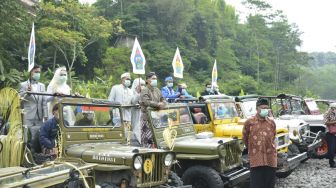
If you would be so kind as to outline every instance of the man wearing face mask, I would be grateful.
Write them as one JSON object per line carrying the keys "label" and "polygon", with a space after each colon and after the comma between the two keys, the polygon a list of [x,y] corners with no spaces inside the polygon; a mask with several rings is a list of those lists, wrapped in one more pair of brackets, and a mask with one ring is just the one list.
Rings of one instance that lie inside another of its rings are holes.
{"label": "man wearing face mask", "polygon": [[145,147],[151,148],[155,147],[152,134],[151,129],[148,122],[147,107],[152,107],[158,109],[158,110],[164,108],[165,104],[165,102],[161,92],[157,87],[157,77],[155,73],[151,72],[146,75],[146,87],[142,90],[140,95],[141,115],[141,144]]}
{"label": "man wearing face mask", "polygon": [[244,124],[243,131],[243,140],[248,150],[248,154],[250,163],[250,188],[275,188],[275,175],[277,164],[277,153],[275,145],[276,126],[274,121],[268,117],[270,113],[269,114],[269,110],[268,100],[262,98],[257,101],[256,105],[257,109],[257,114],[253,117],[249,118]]}
{"label": "man wearing face mask", "polygon": [[20,83],[20,85],[19,92],[21,97],[24,97],[23,104],[24,112],[24,116],[23,123],[29,127],[34,126],[40,126],[43,122],[41,121],[46,121],[48,116],[47,109],[47,102],[45,97],[41,95],[32,95],[26,94],[27,90],[29,92],[45,92],[45,86],[44,84],[39,82],[40,78],[41,68],[39,65],[35,64],[33,68],[30,72],[29,78],[27,81]]}
{"label": "man wearing face mask", "polygon": [[57,104],[53,106],[52,111],[53,117],[48,120],[41,126],[40,130],[40,134],[39,139],[42,151],[42,153],[46,155],[50,155],[56,157],[58,152],[56,145],[56,140],[58,135],[59,127],[58,125],[60,120],[59,119],[59,105]]}
{"label": "man wearing face mask", "polygon": [[[130,105],[133,95],[132,91],[129,87],[131,86],[131,78],[130,73],[123,73],[120,78],[121,78],[120,82],[122,83],[113,86],[111,90],[109,95],[108,100],[112,102],[117,102],[121,104],[122,105]],[[129,108],[123,108],[123,120],[129,122],[131,121],[131,109]],[[118,111],[116,110],[117,111],[113,112],[113,117],[115,120],[116,123],[118,121],[118,117],[120,121],[120,116]]]}
{"label": "man wearing face mask", "polygon": [[176,99],[180,97],[181,93],[179,92],[175,92],[173,89],[173,78],[170,76],[166,77],[165,80],[166,86],[161,88],[161,91],[163,96],[167,101],[172,102],[173,102],[175,98]]}
{"label": "man wearing face mask", "polygon": [[327,131],[326,136],[328,147],[328,154],[329,164],[331,168],[336,168],[336,165],[334,160],[336,149],[336,103],[331,103],[328,110],[324,115],[324,122],[328,129],[328,133]]}
{"label": "man wearing face mask", "polygon": [[214,93],[212,89],[212,85],[209,83],[208,82],[205,86],[206,88],[201,94],[201,96],[212,95],[214,95]]}
{"label": "man wearing face mask", "polygon": [[28,142],[28,146],[34,153],[34,146],[38,141],[36,135],[40,127],[43,123],[43,121],[46,121],[48,116],[47,99],[45,96],[39,95],[34,95],[26,94],[26,92],[45,92],[45,85],[39,82],[40,78],[41,71],[41,67],[39,65],[35,64],[33,68],[29,74],[29,78],[27,81],[20,83],[19,94],[25,100],[22,100],[23,106],[23,124],[28,127],[24,129],[24,134],[32,139]]}

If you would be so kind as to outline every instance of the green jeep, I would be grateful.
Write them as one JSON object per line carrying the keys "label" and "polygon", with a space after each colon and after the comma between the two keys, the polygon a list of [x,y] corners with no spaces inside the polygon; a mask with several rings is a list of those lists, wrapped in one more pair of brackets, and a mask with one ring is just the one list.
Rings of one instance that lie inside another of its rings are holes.
{"label": "green jeep", "polygon": [[232,186],[249,179],[249,170],[243,166],[242,159],[242,152],[243,148],[239,141],[240,140],[229,138],[216,138],[206,134],[196,134],[194,128],[192,118],[187,105],[182,103],[178,104],[169,104],[163,109],[158,111],[154,109],[148,108],[149,112],[148,114],[154,138],[154,141],[158,148],[169,149],[175,152],[179,163],[174,166],[177,173],[182,179],[185,184],[190,184],[194,187],[200,187],[222,188],[226,185]]}
{"label": "green jeep", "polygon": [[28,188],[32,187],[37,188],[46,188],[44,187],[57,188],[61,187],[76,188],[82,187],[89,188],[95,188],[94,173],[92,169],[95,165],[93,164],[76,163],[60,162],[50,162],[43,165],[32,167],[34,168],[16,167],[8,167],[0,169],[0,187],[5,188],[14,188],[21,187]]}
{"label": "green jeep", "polygon": [[[184,184],[179,180],[177,176],[171,173],[170,169],[176,158],[174,153],[160,149],[153,149],[134,147],[126,144],[127,137],[125,136],[124,125],[122,118],[121,104],[114,104],[102,99],[93,99],[73,97],[58,97],[60,120],[59,124],[58,147],[58,160],[80,160],[88,164],[95,164],[93,171],[95,175],[95,182],[102,187],[160,187],[158,186],[166,187],[169,180],[176,185]],[[22,154],[19,159],[25,163],[34,164],[34,153],[26,147],[24,142]],[[82,119],[89,113],[93,115],[91,122],[82,123]],[[119,121],[114,121],[110,112],[117,112],[121,115]],[[39,93],[41,95],[49,95],[47,94]],[[33,95],[38,93],[29,93]]]}

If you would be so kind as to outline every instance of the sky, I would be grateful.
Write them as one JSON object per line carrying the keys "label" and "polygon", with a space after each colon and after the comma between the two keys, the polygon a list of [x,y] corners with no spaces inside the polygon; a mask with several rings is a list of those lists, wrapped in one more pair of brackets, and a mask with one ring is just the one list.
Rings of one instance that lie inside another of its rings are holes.
{"label": "sky", "polygon": [[[336,13],[335,9],[336,5],[336,1],[334,0],[269,0],[263,0],[270,4],[274,9],[278,10],[282,10],[287,17],[290,23],[295,23],[303,34],[301,36],[301,40],[304,42],[299,50],[309,52],[336,52],[336,25],[333,24],[336,17]],[[241,0],[225,0],[230,4],[234,5],[236,7],[236,11],[240,14],[239,12],[246,13],[246,11],[241,4]]]}
{"label": "sky", "polygon": [[[303,34],[301,35],[301,39],[303,42],[302,47],[298,49],[299,51],[314,52],[336,52],[336,26],[334,20],[336,17],[336,0],[263,0],[272,5],[273,9],[278,10],[282,10],[287,17],[290,23],[295,23]],[[247,10],[239,3],[243,0],[224,0],[228,3],[236,7],[236,11],[237,11],[239,15],[248,15]],[[79,0],[82,2],[87,2],[92,3],[97,0]]]}

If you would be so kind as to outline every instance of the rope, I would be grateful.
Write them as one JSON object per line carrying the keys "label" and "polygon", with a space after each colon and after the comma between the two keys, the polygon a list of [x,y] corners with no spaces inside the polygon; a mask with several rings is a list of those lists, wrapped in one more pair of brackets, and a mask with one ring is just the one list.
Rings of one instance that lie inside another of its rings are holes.
{"label": "rope", "polygon": [[63,134],[58,124],[57,125],[59,129],[58,134],[58,139],[57,143],[58,142],[57,144],[58,148],[58,153],[57,151],[58,155],[58,158],[62,158],[63,150],[63,137],[62,139]]}
{"label": "rope", "polygon": [[127,139],[126,137],[127,141],[127,145],[130,145],[131,141],[131,124],[129,122],[125,122],[127,130]]}
{"label": "rope", "polygon": [[4,135],[0,137],[3,146],[3,150],[0,154],[0,168],[12,166],[20,166],[23,156],[24,141],[23,140],[23,130],[21,114],[20,96],[15,89],[9,88],[4,88],[0,90],[0,114],[6,122],[10,124],[9,130],[7,135]]}

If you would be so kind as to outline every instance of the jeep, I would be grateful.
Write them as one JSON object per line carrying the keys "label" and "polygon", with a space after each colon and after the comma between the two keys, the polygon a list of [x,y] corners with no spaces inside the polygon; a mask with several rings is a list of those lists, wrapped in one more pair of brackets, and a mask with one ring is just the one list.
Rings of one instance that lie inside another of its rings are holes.
{"label": "jeep", "polygon": [[53,188],[63,187],[74,188],[81,188],[79,187],[91,188],[95,187],[94,174],[92,168],[96,165],[92,164],[76,163],[54,162],[50,162],[43,165],[37,166],[31,168],[19,167],[8,167],[0,169],[0,187],[5,188],[12,188],[23,187],[28,188],[32,187],[37,188],[46,188],[44,187]]}
{"label": "jeep", "polygon": [[272,104],[272,109],[276,117],[283,120],[300,119],[308,123],[309,125],[309,130],[306,130],[307,136],[310,140],[314,140],[316,138],[321,138],[323,144],[318,144],[318,147],[312,152],[312,156],[319,158],[323,158],[327,155],[328,151],[328,147],[325,139],[326,127],[323,121],[323,115],[321,114],[311,115],[307,114],[307,106],[305,111],[304,108],[304,102],[302,97],[294,95],[286,94],[279,94],[281,95],[270,97],[264,97],[270,99]]}
{"label": "jeep", "polygon": [[[177,186],[182,184],[178,177],[169,171],[176,158],[174,153],[160,149],[151,149],[131,146],[127,144],[128,134],[125,133],[124,124],[122,117],[121,105],[113,103],[103,99],[91,99],[82,97],[66,96],[54,98],[59,106],[59,132],[57,140],[58,150],[58,156],[57,160],[80,160],[87,164],[95,164],[93,170],[96,184],[105,187],[117,186],[136,187],[166,187],[169,180],[176,184]],[[14,152],[20,153],[15,161],[11,161],[16,166],[28,164],[35,165],[36,156],[34,152],[38,151],[39,144],[32,145],[36,148],[26,148],[24,143],[24,147],[18,146],[13,144],[12,149],[4,147],[5,152],[4,155],[10,155],[7,153]],[[92,116],[91,121],[81,121],[89,112]],[[112,116],[116,113],[120,113],[120,117],[117,122],[116,118]],[[29,92],[28,94],[51,95],[44,93],[33,93]],[[11,122],[10,129],[15,127]],[[20,147],[20,151],[15,150]],[[14,108],[20,108],[19,106]]]}
{"label": "jeep", "polygon": [[249,170],[243,166],[242,159],[242,151],[243,147],[238,139],[228,138],[220,138],[205,134],[196,134],[193,124],[192,118],[189,109],[187,105],[182,103],[177,103],[173,104],[168,104],[163,110],[156,110],[148,107],[148,114],[150,123],[153,133],[155,143],[158,148],[165,149],[169,149],[175,153],[178,160],[178,162],[174,167],[175,171],[182,179],[185,184],[190,184],[194,187],[200,187],[222,188],[226,185],[232,186],[244,181],[249,178]]}

